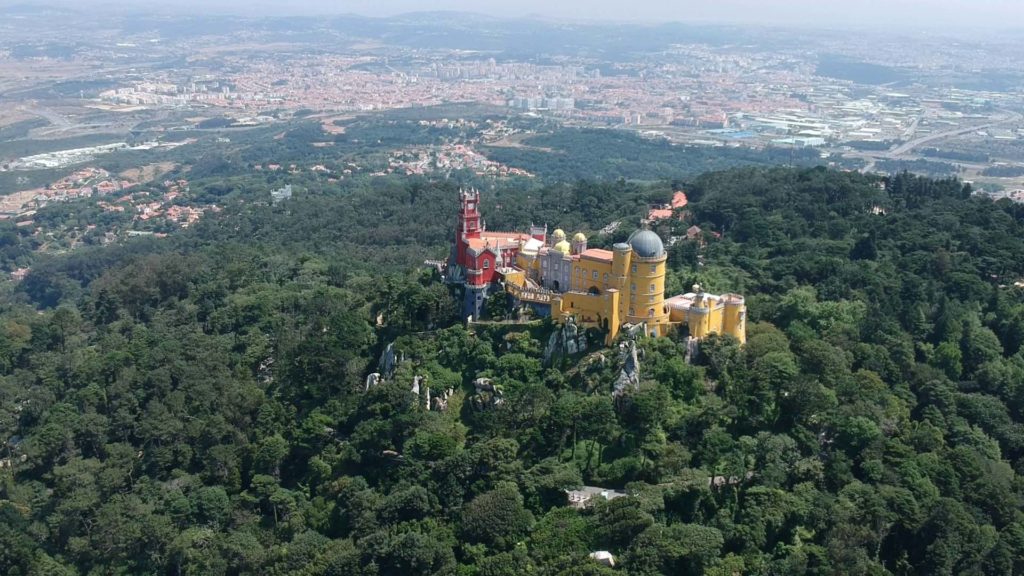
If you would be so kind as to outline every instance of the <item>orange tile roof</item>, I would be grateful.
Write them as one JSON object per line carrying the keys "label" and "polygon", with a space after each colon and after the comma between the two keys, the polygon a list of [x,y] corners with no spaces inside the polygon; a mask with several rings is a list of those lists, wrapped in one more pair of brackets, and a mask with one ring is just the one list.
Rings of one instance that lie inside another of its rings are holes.
{"label": "orange tile roof", "polygon": [[481,234],[484,239],[507,240],[528,240],[532,237],[527,233],[511,232],[492,232],[488,231]]}
{"label": "orange tile roof", "polygon": [[525,233],[499,232],[485,232],[478,238],[473,238],[467,239],[467,243],[470,248],[478,252],[488,248],[499,250],[505,250],[518,247],[520,242],[529,240],[531,236]]}
{"label": "orange tile roof", "polygon": [[600,249],[588,249],[582,252],[581,257],[584,258],[605,262],[611,262],[613,259],[613,252],[608,250]]}
{"label": "orange tile roof", "polygon": [[673,212],[671,209],[651,209],[648,214],[648,220],[658,220],[667,219],[671,217]]}
{"label": "orange tile roof", "polygon": [[485,237],[467,239],[467,243],[470,249],[480,252],[488,248],[495,250],[503,250],[513,248],[517,248],[519,245],[518,239],[503,238],[490,236],[483,236]]}

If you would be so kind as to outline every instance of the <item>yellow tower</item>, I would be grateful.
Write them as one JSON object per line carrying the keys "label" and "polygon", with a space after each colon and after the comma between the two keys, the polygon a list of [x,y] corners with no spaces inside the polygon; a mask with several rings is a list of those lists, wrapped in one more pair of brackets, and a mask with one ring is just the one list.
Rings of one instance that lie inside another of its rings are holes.
{"label": "yellow tower", "polygon": [[723,294],[724,307],[723,332],[734,336],[743,344],[746,340],[746,311],[745,300],[743,296],[736,294]]}
{"label": "yellow tower", "polygon": [[692,292],[674,297],[666,301],[672,323],[685,324],[691,337],[701,340],[712,334],[726,334],[734,336],[742,343],[746,342],[746,308],[743,296],[736,294],[728,294],[718,295],[706,293],[699,284],[694,284]]}
{"label": "yellow tower", "polygon": [[646,323],[650,335],[662,336],[667,333],[670,320],[668,311],[665,305],[664,291],[667,255],[660,237],[650,230],[641,230],[636,232],[629,238],[628,243],[632,253],[627,270],[627,294],[623,304],[626,308],[625,321],[634,324]]}
{"label": "yellow tower", "polygon": [[712,300],[703,291],[699,285],[695,285],[692,290],[695,295],[692,306],[689,312],[688,324],[691,336],[698,339],[703,339],[713,332],[712,327],[713,321],[714,305]]}
{"label": "yellow tower", "polygon": [[581,254],[587,250],[587,239],[585,235],[581,232],[577,232],[573,237],[572,242],[572,253],[577,255]]}
{"label": "yellow tower", "polygon": [[[612,277],[610,283],[620,291],[620,302],[623,306],[630,298],[628,277],[632,259],[632,249],[630,245],[626,243],[618,243],[613,246]],[[620,317],[625,317],[624,311],[620,311]]]}

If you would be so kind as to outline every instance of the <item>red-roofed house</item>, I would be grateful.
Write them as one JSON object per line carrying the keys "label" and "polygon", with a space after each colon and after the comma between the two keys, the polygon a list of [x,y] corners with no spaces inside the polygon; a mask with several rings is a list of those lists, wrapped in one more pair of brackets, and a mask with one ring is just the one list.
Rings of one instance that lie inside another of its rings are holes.
{"label": "red-roofed house", "polygon": [[681,191],[676,191],[670,203],[659,207],[650,209],[647,218],[647,222],[653,222],[668,219],[672,217],[676,210],[683,208],[689,203],[686,194]]}

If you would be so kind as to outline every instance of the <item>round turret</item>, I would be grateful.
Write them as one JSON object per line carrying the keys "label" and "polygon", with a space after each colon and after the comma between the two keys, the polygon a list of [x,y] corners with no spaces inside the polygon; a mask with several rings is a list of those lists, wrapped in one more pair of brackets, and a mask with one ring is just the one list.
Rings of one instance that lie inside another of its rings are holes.
{"label": "round turret", "polygon": [[566,240],[566,233],[561,229],[556,229],[552,234],[552,244],[556,244],[562,241]]}
{"label": "round turret", "polygon": [[573,237],[572,244],[572,253],[576,255],[580,255],[587,250],[587,239],[585,235],[578,231]]}
{"label": "round turret", "polygon": [[649,230],[639,230],[631,235],[628,242],[636,255],[642,258],[659,258],[665,255],[663,242],[657,234]]}

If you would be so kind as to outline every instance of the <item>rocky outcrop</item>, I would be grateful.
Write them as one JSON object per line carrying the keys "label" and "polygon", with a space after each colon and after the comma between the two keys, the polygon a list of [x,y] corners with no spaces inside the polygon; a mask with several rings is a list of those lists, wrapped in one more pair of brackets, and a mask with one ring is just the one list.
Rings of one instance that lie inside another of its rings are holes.
{"label": "rocky outcrop", "polygon": [[502,386],[494,384],[490,378],[481,377],[474,380],[475,393],[470,399],[474,408],[480,411],[490,410],[504,403]]}
{"label": "rocky outcrop", "polygon": [[549,364],[556,358],[574,355],[585,352],[588,347],[586,333],[576,325],[575,321],[570,317],[562,327],[551,334],[544,352],[544,363]]}
{"label": "rocky outcrop", "polygon": [[388,380],[394,376],[395,371],[402,360],[395,348],[393,342],[388,344],[382,353],[378,363],[378,371],[384,380]]}
{"label": "rocky outcrop", "polygon": [[634,391],[639,391],[640,375],[640,363],[638,349],[635,340],[629,340],[619,345],[620,357],[623,366],[617,379],[614,385],[613,396],[617,398],[622,396],[631,390]]}
{"label": "rocky outcrop", "polygon": [[454,389],[450,388],[444,391],[441,395],[431,398],[429,388],[427,388],[427,409],[440,412],[444,412],[448,410],[449,401],[454,394]]}

